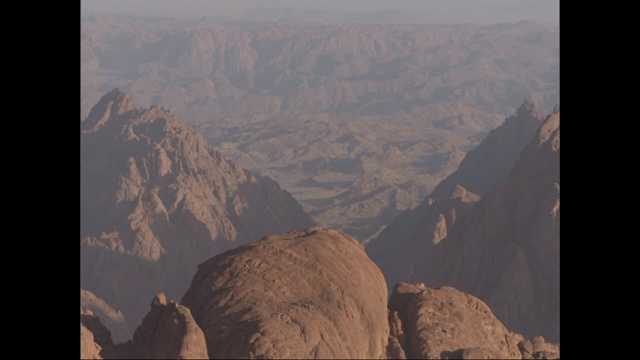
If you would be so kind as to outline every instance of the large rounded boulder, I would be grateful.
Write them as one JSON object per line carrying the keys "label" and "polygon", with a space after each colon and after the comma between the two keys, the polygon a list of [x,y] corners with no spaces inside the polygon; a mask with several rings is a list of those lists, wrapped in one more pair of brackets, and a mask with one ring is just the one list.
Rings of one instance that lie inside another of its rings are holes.
{"label": "large rounded boulder", "polygon": [[359,243],[349,236],[334,230],[314,227],[280,235],[268,236],[259,241],[216,256],[200,265],[190,287],[182,299],[182,304],[190,308],[195,319],[204,332],[210,358],[385,358],[389,332],[387,313],[387,288],[381,271],[367,256]]}

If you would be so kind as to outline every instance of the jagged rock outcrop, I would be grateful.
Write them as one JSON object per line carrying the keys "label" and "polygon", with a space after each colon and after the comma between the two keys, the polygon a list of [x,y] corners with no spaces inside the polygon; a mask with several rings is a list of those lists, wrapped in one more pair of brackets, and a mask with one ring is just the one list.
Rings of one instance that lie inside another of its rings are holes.
{"label": "jagged rock outcrop", "polygon": [[[457,169],[437,186],[427,199],[414,209],[400,214],[381,232],[377,238],[369,242],[366,247],[367,253],[381,269],[385,275],[388,289],[392,289],[396,283],[410,279],[424,261],[433,248],[446,239],[455,223],[494,185],[505,178],[522,151],[532,139],[542,122],[542,117],[534,105],[525,100],[515,113],[504,121],[502,125],[491,131],[483,141],[474,149],[468,152]],[[420,282],[428,280],[420,278]]]}
{"label": "jagged rock outcrop", "polygon": [[95,342],[99,347],[100,349],[111,348],[114,344],[112,339],[110,330],[104,325],[97,316],[95,316],[91,310],[81,310],[81,323],[85,329],[91,332],[91,341]]}
{"label": "jagged rock outcrop", "polygon": [[198,134],[166,110],[156,106],[146,109],[138,108],[130,96],[117,89],[104,96],[81,123],[81,285],[123,313],[130,332],[147,311],[144,304],[158,292],[165,292],[171,298],[177,298],[184,293],[199,263],[218,253],[269,234],[312,225],[312,220],[289,194],[268,178],[249,173],[219,154]]}
{"label": "jagged rock outcrop", "polygon": [[356,240],[335,230],[315,227],[279,235],[274,235],[216,256],[201,265],[181,303],[189,307],[205,335],[210,358],[380,358],[385,357],[389,330],[387,315],[387,291],[382,273],[368,257]]}
{"label": "jagged rock outcrop", "polygon": [[442,287],[438,289],[427,288],[424,284],[403,282],[396,285],[389,301],[390,321],[391,329],[388,352],[389,358],[465,359],[502,359],[559,358],[559,344],[544,343],[544,339],[540,336],[527,341],[519,334],[509,331],[492,312],[486,304],[477,298],[450,287]]}
{"label": "jagged rock outcrop", "polygon": [[396,285],[389,301],[389,309],[392,314],[396,314],[404,334],[399,338],[408,358],[425,358],[429,359],[450,358],[472,358],[472,354],[484,355],[482,358],[520,358],[521,354],[518,345],[523,339],[521,335],[509,332],[492,313],[488,306],[478,299],[450,287],[443,287],[439,289],[430,289],[422,284],[402,282]]}
{"label": "jagged rock outcrop", "polygon": [[430,197],[442,198],[450,195],[456,186],[460,185],[476,194],[483,195],[494,187],[496,183],[506,178],[523,150],[534,136],[541,125],[544,119],[532,102],[525,100],[513,115],[505,119],[504,123],[495,129],[491,130],[484,140],[475,148],[469,152],[461,162],[457,170],[440,183],[434,190]]}
{"label": "jagged rock outcrop", "polygon": [[560,359],[560,344],[550,343],[546,342],[543,336],[537,336],[533,338],[528,340],[524,340],[518,344],[518,346],[522,354],[523,359]]}
{"label": "jagged rock outcrop", "polygon": [[161,293],[155,296],[151,304],[151,310],[143,320],[141,325],[136,329],[131,346],[130,358],[149,359],[204,359],[208,358],[204,334],[193,318],[188,308],[173,301],[167,302],[165,294]]}
{"label": "jagged rock outcrop", "polygon": [[81,359],[102,359],[99,352],[103,349],[94,341],[93,333],[84,326],[81,321],[81,329],[80,327],[81,336],[80,340],[81,346]]}
{"label": "jagged rock outcrop", "polygon": [[119,344],[113,344],[109,330],[89,311],[81,312],[81,348],[83,358],[114,359],[208,359],[207,350],[204,335],[192,316],[189,309],[172,301],[167,302],[166,297],[163,293],[159,293],[154,298],[151,304],[151,310],[145,317],[134,333],[133,339]]}
{"label": "jagged rock outcrop", "polygon": [[422,266],[413,275],[413,280],[423,281],[431,286],[449,285],[483,299],[493,311],[510,329],[527,337],[541,335],[554,342],[559,341],[560,240],[560,182],[559,178],[560,136],[560,113],[556,112],[547,118],[534,138],[522,153],[507,179],[493,191],[485,195],[456,225],[445,242],[433,248]]}

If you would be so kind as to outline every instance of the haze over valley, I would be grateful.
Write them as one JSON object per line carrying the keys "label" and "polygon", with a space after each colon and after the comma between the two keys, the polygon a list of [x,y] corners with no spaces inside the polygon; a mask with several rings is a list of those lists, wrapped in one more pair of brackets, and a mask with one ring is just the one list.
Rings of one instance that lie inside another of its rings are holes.
{"label": "haze over valley", "polygon": [[460,0],[459,9],[477,9],[471,17],[438,0],[403,0],[392,6],[373,0],[367,8],[333,2],[240,1],[216,11],[217,0],[178,9],[166,1],[112,2],[86,0],[81,3],[81,150],[81,355],[91,358],[559,358],[559,213],[559,30],[553,1],[517,6],[505,0],[489,0],[481,10],[472,1]]}

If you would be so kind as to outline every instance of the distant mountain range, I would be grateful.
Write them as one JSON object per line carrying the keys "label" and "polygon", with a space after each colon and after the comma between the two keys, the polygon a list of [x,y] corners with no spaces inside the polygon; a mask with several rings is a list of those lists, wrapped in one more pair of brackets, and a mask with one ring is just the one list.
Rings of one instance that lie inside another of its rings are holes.
{"label": "distant mountain range", "polygon": [[119,16],[86,16],[81,19],[81,107],[85,112],[106,92],[116,87],[132,93],[144,107],[156,104],[169,108],[187,123],[220,119],[225,116],[247,116],[262,114],[272,117],[289,117],[317,111],[333,114],[386,115],[399,112],[416,113],[435,103],[454,102],[500,116],[513,112],[523,99],[530,99],[548,113],[558,101],[559,79],[559,29],[530,22],[489,26],[472,25],[350,24],[323,24],[294,21],[262,22],[220,22],[202,18],[198,20],[157,18],[135,18]]}

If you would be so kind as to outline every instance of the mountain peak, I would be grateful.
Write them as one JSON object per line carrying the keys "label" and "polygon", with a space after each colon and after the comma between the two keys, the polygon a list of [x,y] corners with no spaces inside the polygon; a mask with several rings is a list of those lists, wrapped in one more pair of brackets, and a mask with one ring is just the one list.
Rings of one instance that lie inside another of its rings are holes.
{"label": "mountain peak", "polygon": [[[284,191],[271,179],[246,172],[234,162],[227,160],[210,146],[201,135],[160,106],[137,108],[128,94],[117,89],[104,96],[81,125],[81,219],[82,283],[85,288],[123,312],[129,333],[135,330],[129,325],[139,323],[148,309],[146,301],[162,291],[166,296],[157,295],[153,306],[171,305],[168,300],[184,293],[197,264],[214,255],[267,234],[281,232],[291,228],[312,225],[312,220],[290,194]],[[91,264],[102,260],[105,268],[96,268]],[[101,269],[122,269],[110,272]]]}
{"label": "mountain peak", "polygon": [[96,130],[107,122],[110,117],[119,116],[137,108],[137,107],[132,97],[127,93],[117,88],[116,88],[103,96],[90,112],[83,125],[83,129],[90,132]]}
{"label": "mountain peak", "polygon": [[543,119],[536,107],[535,104],[526,99],[525,99],[518,109],[516,111],[514,115],[516,117],[518,117],[527,114],[532,115],[532,116],[541,120]]}

